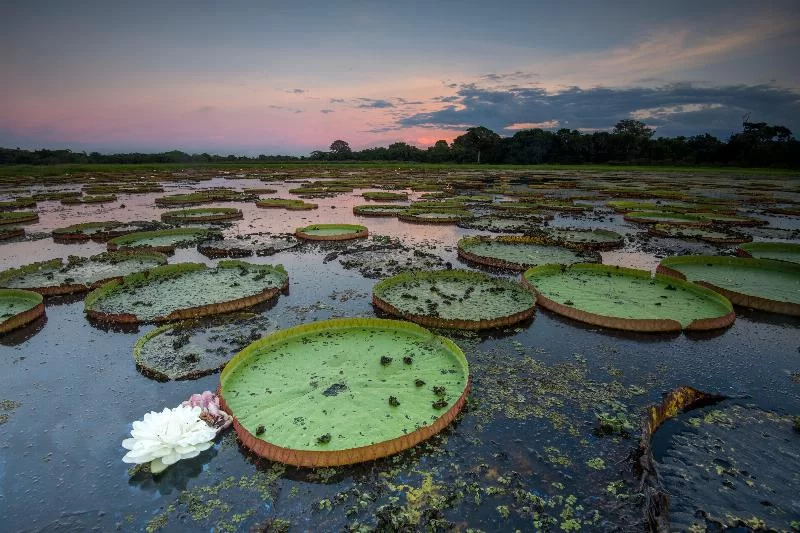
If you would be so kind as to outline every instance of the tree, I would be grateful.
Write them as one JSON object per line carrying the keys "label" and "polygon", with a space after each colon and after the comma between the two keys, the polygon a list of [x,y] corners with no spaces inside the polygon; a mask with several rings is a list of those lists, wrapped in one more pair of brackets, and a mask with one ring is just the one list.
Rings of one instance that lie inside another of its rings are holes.
{"label": "tree", "polygon": [[348,159],[352,157],[352,151],[349,145],[346,141],[340,140],[334,140],[330,146],[330,150],[334,158],[339,160]]}
{"label": "tree", "polygon": [[453,141],[452,150],[457,161],[473,163],[493,163],[498,161],[501,154],[500,146],[501,144],[501,138],[498,134],[487,128],[481,126],[468,128],[465,134],[458,137]]}
{"label": "tree", "polygon": [[450,159],[450,148],[446,140],[438,140],[432,147],[427,148],[427,158],[430,163],[439,163],[444,162]]}
{"label": "tree", "polygon": [[655,130],[649,127],[644,123],[640,121],[631,119],[625,119],[620,121],[613,127],[613,134],[622,135],[629,135],[639,139],[649,139],[654,135]]}

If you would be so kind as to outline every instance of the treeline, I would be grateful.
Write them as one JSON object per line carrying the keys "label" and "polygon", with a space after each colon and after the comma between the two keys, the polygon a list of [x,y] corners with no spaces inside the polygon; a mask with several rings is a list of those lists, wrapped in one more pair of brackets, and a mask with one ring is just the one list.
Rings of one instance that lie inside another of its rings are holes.
{"label": "treeline", "polygon": [[635,120],[622,120],[609,132],[582,133],[577,130],[563,129],[552,131],[537,129],[522,130],[510,137],[503,137],[484,127],[472,127],[451,143],[441,140],[424,150],[400,141],[389,146],[353,151],[345,140],[335,140],[328,151],[314,151],[307,157],[261,155],[254,157],[230,155],[190,154],[180,151],[151,154],[134,153],[120,154],[81,153],[68,150],[28,150],[0,148],[0,165],[25,164],[31,165],[105,163],[192,163],[330,161],[399,161],[436,163],[537,164],[623,164],[716,165],[754,167],[800,168],[800,144],[786,127],[744,121],[742,131],[732,135],[724,142],[708,134],[685,137],[653,137],[654,130]]}

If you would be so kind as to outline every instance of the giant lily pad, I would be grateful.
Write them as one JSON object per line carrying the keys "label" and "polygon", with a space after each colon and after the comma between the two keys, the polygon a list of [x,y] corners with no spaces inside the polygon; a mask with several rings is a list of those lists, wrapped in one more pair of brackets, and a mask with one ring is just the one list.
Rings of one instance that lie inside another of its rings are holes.
{"label": "giant lily pad", "polygon": [[115,202],[117,199],[115,195],[109,195],[83,196],[68,197],[61,200],[61,203],[67,205],[90,204],[99,204],[111,202]]}
{"label": "giant lily pad", "polygon": [[711,225],[712,221],[699,215],[693,215],[681,213],[662,211],[632,211],[624,215],[624,221],[648,224],[666,224],[696,226],[707,226]]}
{"label": "giant lily pad", "polygon": [[698,240],[714,244],[735,244],[752,241],[752,237],[727,231],[723,231],[705,227],[678,226],[666,224],[657,224],[650,227],[648,232],[656,236],[683,239]]}
{"label": "giant lily pad", "polygon": [[317,204],[305,202],[301,200],[293,199],[269,198],[267,199],[261,199],[256,202],[256,206],[262,208],[284,208],[288,210],[312,210],[318,208]]}
{"label": "giant lily pad", "polygon": [[160,222],[154,221],[136,221],[123,223],[116,221],[99,221],[95,222],[88,222],[75,224],[53,230],[52,235],[54,240],[64,243],[69,242],[82,242],[91,239],[97,241],[106,241],[112,238],[136,232],[147,231],[152,231],[162,229],[167,229],[169,226]]}
{"label": "giant lily pad", "polygon": [[107,245],[109,250],[121,250],[146,249],[169,254],[174,253],[175,247],[185,247],[193,245],[203,240],[217,238],[221,238],[220,233],[201,228],[177,228],[172,229],[131,233],[111,239]]}
{"label": "giant lily pad", "polygon": [[206,241],[198,245],[198,251],[210,258],[227,257],[245,257],[254,255],[267,256],[296,247],[300,242],[291,234],[260,234],[256,233],[238,236],[226,239]]}
{"label": "giant lily pad", "polygon": [[139,339],[134,347],[134,357],[137,367],[144,375],[160,381],[194,379],[213,373],[219,370],[239,351],[252,342],[262,337],[269,331],[274,329],[268,319],[256,314],[248,313],[234,313],[203,320],[191,320],[159,327],[151,331]]}
{"label": "giant lily pad", "polygon": [[13,330],[26,325],[32,322],[45,314],[45,309],[42,296],[34,292],[16,289],[0,289],[0,334],[6,333]]}
{"label": "giant lily pad", "polygon": [[257,197],[250,193],[221,188],[222,189],[213,189],[203,190],[185,194],[179,194],[166,196],[155,199],[156,205],[164,207],[173,206],[189,205],[216,202],[231,201],[250,201]]}
{"label": "giant lily pad", "polygon": [[481,273],[455,270],[425,272],[404,272],[377,283],[373,290],[373,304],[379,309],[390,314],[428,326],[461,329],[482,329],[507,326],[531,318],[535,310],[535,295],[518,283],[492,277]]}
{"label": "giant lily pad", "polygon": [[217,207],[215,208],[200,208],[169,211],[161,214],[161,219],[165,222],[177,224],[197,222],[210,222],[239,219],[243,216],[241,210],[235,208]]}
{"label": "giant lily pad", "polygon": [[25,235],[25,229],[11,226],[4,226],[0,228],[0,241],[13,239],[14,238],[21,237]]}
{"label": "giant lily pad", "polygon": [[307,240],[324,241],[336,241],[363,238],[368,237],[368,230],[365,226],[350,224],[314,224],[305,227],[299,228],[295,231],[295,236],[301,239]]}
{"label": "giant lily pad", "polygon": [[549,264],[571,264],[583,262],[599,262],[600,258],[596,253],[576,250],[555,244],[554,240],[543,237],[520,237],[503,236],[492,239],[484,237],[465,237],[458,241],[458,256],[472,262],[494,267],[521,271],[536,265]]}
{"label": "giant lily pad", "polygon": [[744,244],[737,249],[737,254],[744,257],[751,257],[761,259],[771,259],[791,262],[794,263],[800,263],[800,244],[794,243],[768,242],[752,242],[754,243]]}
{"label": "giant lily pad", "polygon": [[687,330],[705,330],[726,327],[733,323],[735,316],[731,303],[723,297],[711,290],[691,283],[662,276],[652,278],[648,271],[604,265],[586,264],[577,264],[570,267],[558,265],[545,265],[527,270],[524,274],[524,280],[536,290],[538,304],[559,314],[584,322],[609,328],[636,331],[661,332]]}
{"label": "giant lily pad", "polygon": [[543,219],[535,215],[527,218],[520,218],[485,216],[462,220],[457,222],[458,226],[463,228],[500,233],[521,233],[532,232],[540,229],[539,222]]}
{"label": "giant lily pad", "polygon": [[451,224],[473,217],[472,212],[461,209],[453,209],[441,208],[440,210],[426,209],[408,209],[398,215],[398,219],[402,221],[408,222],[428,224]]}
{"label": "giant lily pad", "polygon": [[600,229],[551,228],[546,230],[546,234],[557,241],[565,243],[581,249],[594,250],[606,250],[620,247],[623,243],[623,237],[619,233],[612,231]]}
{"label": "giant lily pad", "polygon": [[160,322],[188,319],[240,310],[268,301],[276,297],[280,291],[288,287],[288,275],[281,265],[258,265],[232,260],[221,261],[216,268],[210,268],[203,264],[193,263],[184,263],[159,267],[147,272],[133,274],[105,284],[86,296],[85,311],[90,318],[105,322],[128,323]]}
{"label": "giant lily pad", "polygon": [[0,225],[15,224],[39,221],[39,217],[36,212],[26,211],[11,211],[9,212],[0,212]]}
{"label": "giant lily pad", "polygon": [[353,214],[361,216],[388,217],[394,217],[401,213],[405,212],[408,206],[399,205],[367,204],[365,205],[357,205],[353,207]]}
{"label": "giant lily pad", "polygon": [[333,466],[371,460],[390,455],[411,447],[441,431],[454,419],[464,404],[470,385],[468,365],[463,353],[453,342],[408,322],[362,318],[321,321],[282,330],[251,344],[232,359],[221,373],[219,393],[225,409],[234,416],[234,427],[241,442],[254,453],[273,460],[305,467]]}
{"label": "giant lily pad", "polygon": [[757,309],[791,315],[800,316],[800,265],[788,262],[768,259],[752,259],[736,257],[714,256],[680,256],[666,258],[658,265],[657,272],[680,279],[687,279],[714,290],[727,297],[734,304]]}
{"label": "giant lily pad", "polygon": [[166,264],[166,256],[157,252],[135,251],[130,252],[107,252],[88,257],[69,256],[66,263],[60,258],[34,263],[0,272],[0,286],[4,287],[30,290],[46,296],[63,295],[87,291],[110,280]]}
{"label": "giant lily pad", "polygon": [[369,200],[388,201],[403,201],[408,199],[407,193],[403,193],[384,191],[367,191],[362,193],[362,197]]}

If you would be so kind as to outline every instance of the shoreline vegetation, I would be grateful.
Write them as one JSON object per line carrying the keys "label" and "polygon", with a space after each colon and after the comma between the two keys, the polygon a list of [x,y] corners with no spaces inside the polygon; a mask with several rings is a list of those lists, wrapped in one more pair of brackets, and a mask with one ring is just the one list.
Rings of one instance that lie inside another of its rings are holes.
{"label": "shoreline vegetation", "polygon": [[656,172],[669,173],[727,174],[732,175],[753,176],[800,177],[798,170],[781,168],[724,166],[588,164],[532,164],[528,165],[498,164],[419,163],[403,161],[339,161],[333,162],[285,161],[264,163],[252,162],[202,163],[138,163],[116,164],[112,163],[33,165],[0,165],[0,184],[6,178],[25,178],[52,177],[79,178],[87,174],[102,173],[135,172],[147,173],[205,169],[233,173],[263,170],[274,170],[286,168],[301,169],[369,168],[395,170],[441,171],[453,169],[464,170],[528,170],[538,172],[567,172],[571,171],[606,172],[616,172],[620,171],[650,173]]}
{"label": "shoreline vegetation", "polygon": [[733,134],[724,142],[708,134],[685,137],[654,137],[655,130],[640,121],[626,119],[618,122],[612,130],[589,133],[566,129],[555,131],[536,129],[521,130],[510,137],[504,137],[485,127],[471,127],[451,142],[440,140],[424,150],[404,142],[354,151],[346,141],[339,139],[332,142],[328,151],[312,151],[309,156],[273,155],[243,156],[234,155],[190,154],[177,150],[159,153],[129,153],[107,154],[42,149],[34,151],[0,147],[0,177],[47,176],[78,172],[176,170],[191,168],[249,169],[328,165],[332,164],[384,168],[436,169],[457,167],[464,169],[512,169],[614,171],[622,170],[631,171],[733,172],[745,174],[794,174],[800,167],[800,143],[787,127],[743,121],[741,132]]}

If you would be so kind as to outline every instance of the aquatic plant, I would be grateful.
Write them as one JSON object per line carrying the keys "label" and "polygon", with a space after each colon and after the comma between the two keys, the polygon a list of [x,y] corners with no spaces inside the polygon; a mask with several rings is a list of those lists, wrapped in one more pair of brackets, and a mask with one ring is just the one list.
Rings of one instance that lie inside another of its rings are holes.
{"label": "aquatic plant", "polygon": [[127,463],[143,464],[149,462],[151,473],[157,474],[163,471],[169,466],[180,460],[195,457],[213,445],[213,440],[217,433],[217,429],[211,426],[202,418],[203,408],[198,405],[191,407],[183,404],[173,409],[167,408],[160,412],[152,411],[145,414],[142,420],[133,422],[131,437],[122,441],[122,446],[129,451],[122,460]]}

